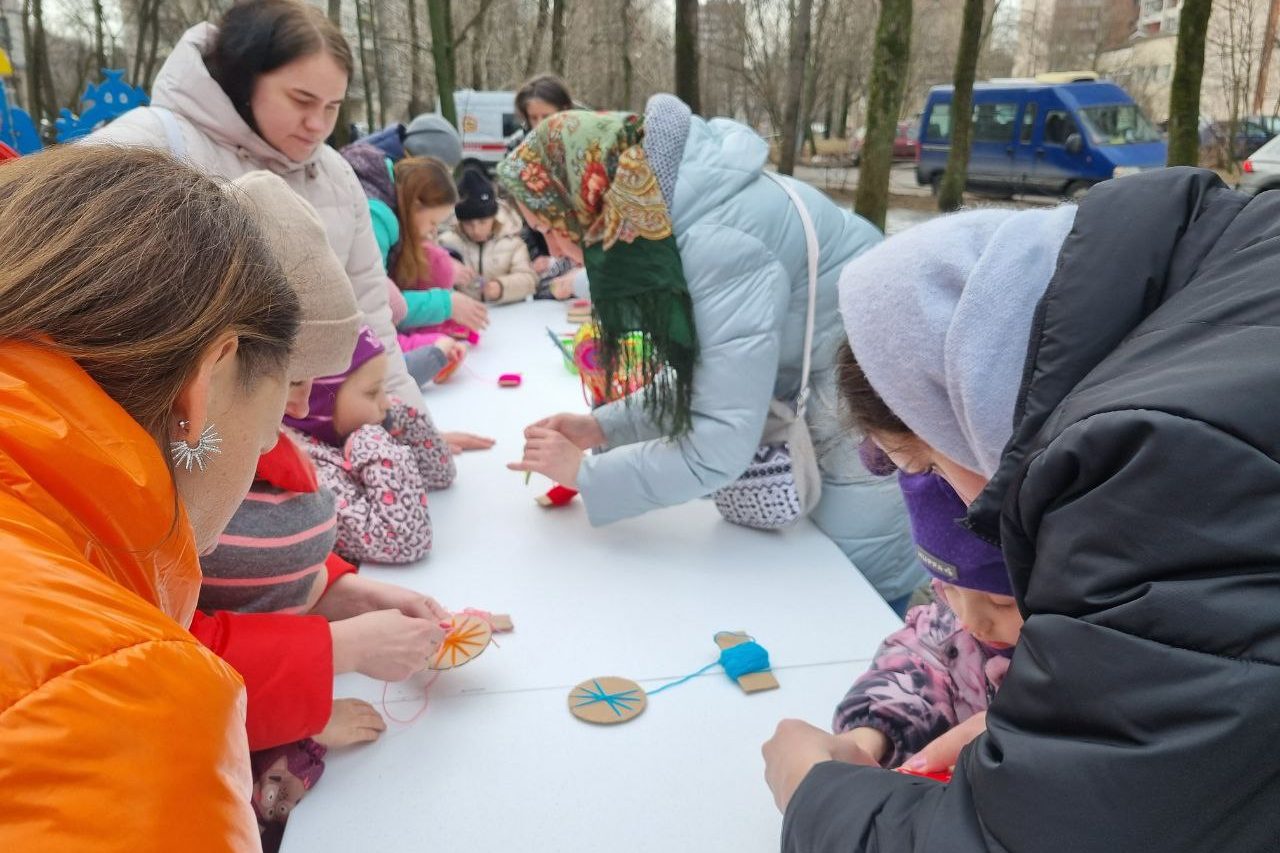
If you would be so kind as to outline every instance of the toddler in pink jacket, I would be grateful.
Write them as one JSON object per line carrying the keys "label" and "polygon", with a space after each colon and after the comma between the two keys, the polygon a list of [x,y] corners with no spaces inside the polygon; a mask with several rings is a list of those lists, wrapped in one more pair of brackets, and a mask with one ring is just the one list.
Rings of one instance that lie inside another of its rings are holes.
{"label": "toddler in pink jacket", "polygon": [[353,562],[411,563],[428,555],[433,540],[428,505],[428,490],[449,487],[457,473],[450,449],[425,411],[387,397],[384,387],[388,363],[382,343],[367,326],[361,330],[350,366],[343,374],[314,380],[307,418],[285,417],[284,423],[315,463],[320,482],[335,493],[338,531],[334,552]]}
{"label": "toddler in pink jacket", "polygon": [[933,578],[936,601],[908,611],[905,626],[883,641],[869,670],[854,683],[836,710],[833,728],[838,735],[850,739],[884,767],[898,767],[939,736],[974,715],[986,711],[1005,676],[1022,624],[1001,552],[960,525],[967,508],[945,480],[933,473],[902,474],[899,478],[920,559]]}

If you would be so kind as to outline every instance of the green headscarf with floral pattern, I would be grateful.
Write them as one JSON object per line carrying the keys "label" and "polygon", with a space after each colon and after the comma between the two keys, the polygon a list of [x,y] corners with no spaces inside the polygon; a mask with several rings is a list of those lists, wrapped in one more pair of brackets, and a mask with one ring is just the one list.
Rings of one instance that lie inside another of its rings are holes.
{"label": "green headscarf with floral pattern", "polygon": [[690,426],[693,371],[698,352],[692,305],[668,210],[643,148],[643,116],[621,113],[598,113],[578,110],[559,113],[545,119],[497,169],[497,181],[524,206],[583,247],[602,361],[608,376],[616,375],[622,360],[621,341],[628,332],[644,333],[651,356],[644,365],[644,403],[655,419],[673,435],[685,432]]}

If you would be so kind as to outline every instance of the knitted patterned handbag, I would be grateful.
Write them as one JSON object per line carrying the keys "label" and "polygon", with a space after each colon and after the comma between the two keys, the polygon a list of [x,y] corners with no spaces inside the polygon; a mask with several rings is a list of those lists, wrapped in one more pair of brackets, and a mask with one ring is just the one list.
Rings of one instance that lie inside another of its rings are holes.
{"label": "knitted patterned handbag", "polygon": [[807,209],[792,187],[772,173],[765,173],[787,193],[800,216],[806,237],[809,283],[801,387],[794,402],[771,400],[761,445],[746,469],[735,481],[713,493],[712,497],[721,515],[730,522],[752,528],[769,530],[790,527],[810,512],[821,498],[821,478],[811,436],[804,416],[808,397],[818,275],[818,243],[815,230]]}

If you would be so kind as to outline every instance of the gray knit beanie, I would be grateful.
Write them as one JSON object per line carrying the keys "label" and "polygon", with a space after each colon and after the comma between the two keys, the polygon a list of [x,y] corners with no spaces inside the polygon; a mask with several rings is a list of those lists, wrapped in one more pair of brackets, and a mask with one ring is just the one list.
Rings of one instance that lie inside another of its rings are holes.
{"label": "gray knit beanie", "polygon": [[349,363],[362,320],[344,267],[330,247],[325,229],[315,209],[278,176],[268,171],[253,171],[233,181],[241,201],[254,218],[298,296],[301,306],[302,319],[287,375],[292,382],[341,373]]}
{"label": "gray knit beanie", "polygon": [[462,142],[457,130],[439,114],[422,114],[413,119],[406,128],[403,144],[405,151],[412,156],[431,156],[442,160],[451,170],[456,168],[462,160]]}

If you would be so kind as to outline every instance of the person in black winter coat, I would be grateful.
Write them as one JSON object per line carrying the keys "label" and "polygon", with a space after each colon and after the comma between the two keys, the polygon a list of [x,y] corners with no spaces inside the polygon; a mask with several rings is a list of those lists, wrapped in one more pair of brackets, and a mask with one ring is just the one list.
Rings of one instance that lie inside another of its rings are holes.
{"label": "person in black winter coat", "polygon": [[842,281],[842,308],[851,345],[841,365],[842,392],[851,414],[902,469],[938,469],[970,503],[969,526],[1002,547],[1026,627],[982,732],[959,755],[949,785],[893,773],[798,721],[785,721],[765,748],[768,780],[785,815],[781,848],[798,853],[897,851],[1092,853],[1119,851],[1275,851],[1280,845],[1280,427],[1280,192],[1249,198],[1229,190],[1211,172],[1171,169],[1104,183],[1090,191],[1064,231],[1052,212],[972,213],[941,219],[894,237],[849,265]]}

